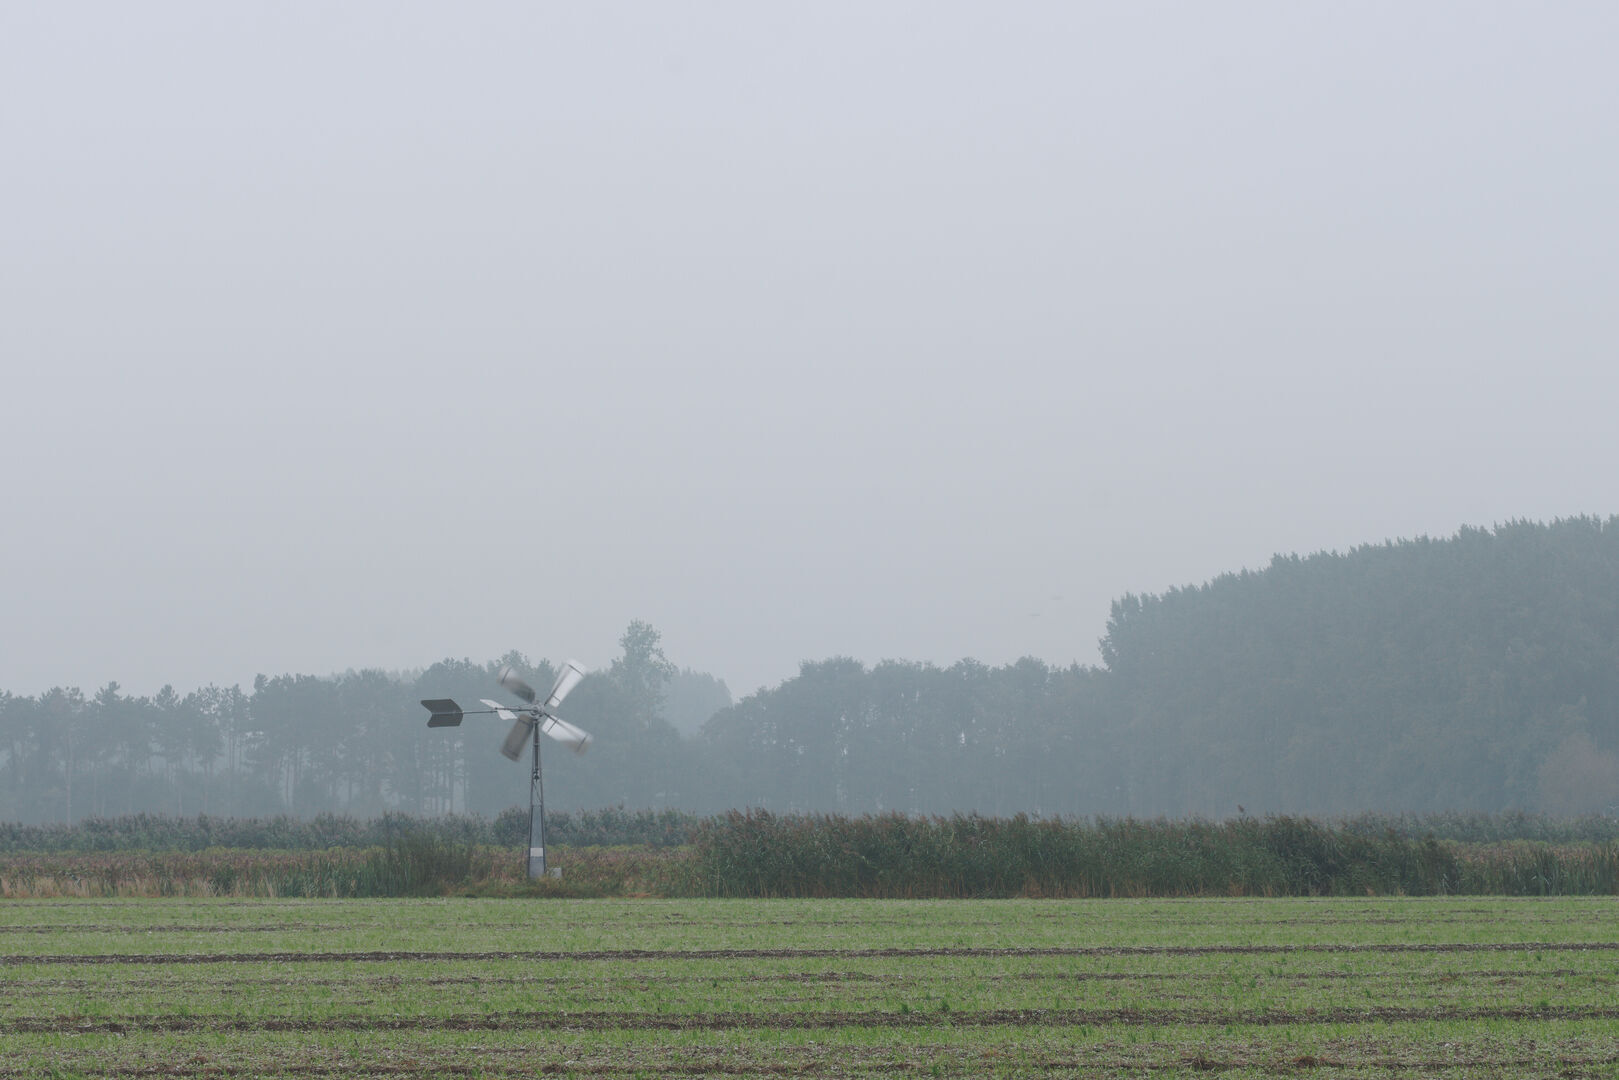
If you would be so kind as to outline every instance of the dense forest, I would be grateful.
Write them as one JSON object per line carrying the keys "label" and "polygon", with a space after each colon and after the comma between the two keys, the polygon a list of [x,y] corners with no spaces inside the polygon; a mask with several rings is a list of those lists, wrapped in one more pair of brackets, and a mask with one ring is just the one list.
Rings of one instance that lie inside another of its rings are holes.
{"label": "dense forest", "polygon": [[[780,811],[1181,815],[1535,810],[1554,814],[1619,813],[1619,519],[1528,522],[1273,561],[1196,586],[1115,601],[1101,646],[1102,665],[1054,668],[1031,658],[997,668],[964,659],[948,667],[888,660],[871,667],[844,657],[803,663],[797,676],[735,702],[720,679],[669,663],[654,627],[632,623],[610,668],[585,678],[564,711],[597,739],[587,756],[549,749],[546,800],[560,810],[620,805],[710,812],[745,806]],[[458,728],[428,730],[418,698],[452,696],[466,703],[494,694],[493,672],[508,662],[548,685],[552,665],[513,653],[485,662],[446,660],[422,672],[259,676],[251,689],[210,687],[134,698],[112,682],[90,693],[63,687],[32,697],[0,692],[0,821],[51,822],[145,811],[181,815],[494,813],[526,799],[526,771],[497,754],[503,725],[475,716]]]}

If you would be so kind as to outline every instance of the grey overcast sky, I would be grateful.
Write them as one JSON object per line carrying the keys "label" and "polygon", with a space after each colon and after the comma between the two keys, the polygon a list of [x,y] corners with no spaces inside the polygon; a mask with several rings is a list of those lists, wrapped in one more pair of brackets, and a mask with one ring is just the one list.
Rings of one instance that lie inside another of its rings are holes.
{"label": "grey overcast sky", "polygon": [[1503,521],[1619,510],[1619,5],[1604,3],[574,3],[0,3],[0,690],[118,682],[134,693],[362,667],[404,668],[507,651],[605,664],[631,618],[656,625],[672,660],[723,676],[739,696],[819,658],[1095,662],[1111,601],[1302,553]]}

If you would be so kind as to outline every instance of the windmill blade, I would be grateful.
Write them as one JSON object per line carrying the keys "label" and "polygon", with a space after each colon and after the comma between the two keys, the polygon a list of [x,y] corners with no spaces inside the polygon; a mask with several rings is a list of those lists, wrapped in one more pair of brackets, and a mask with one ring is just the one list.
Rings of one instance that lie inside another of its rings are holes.
{"label": "windmill blade", "polygon": [[515,761],[520,760],[527,744],[536,721],[532,716],[523,715],[518,717],[501,747],[501,753],[509,759]]}
{"label": "windmill blade", "polygon": [[497,681],[504,687],[527,703],[532,704],[536,699],[537,695],[534,689],[520,677],[511,665],[504,665],[497,676]]}
{"label": "windmill blade", "polygon": [[577,660],[569,659],[559,674],[543,707],[547,711],[554,710],[585,675],[585,669]]}
{"label": "windmill blade", "polygon": [[421,704],[430,710],[432,714],[428,722],[428,727],[458,726],[461,722],[464,714],[459,705],[453,699],[422,699]]}
{"label": "windmill blade", "polygon": [[501,719],[511,721],[517,719],[517,714],[507,707],[497,702],[490,699],[480,699],[481,703],[490,707],[491,711]]}
{"label": "windmill blade", "polygon": [[583,753],[592,741],[592,736],[575,726],[553,716],[546,716],[543,721],[541,730],[547,735],[568,746],[577,753]]}

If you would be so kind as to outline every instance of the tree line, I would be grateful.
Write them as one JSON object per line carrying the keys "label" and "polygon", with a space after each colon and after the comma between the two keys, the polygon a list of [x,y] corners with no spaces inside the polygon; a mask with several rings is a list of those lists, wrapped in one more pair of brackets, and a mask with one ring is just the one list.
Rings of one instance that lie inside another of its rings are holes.
{"label": "tree line", "polygon": [[[548,747],[547,803],[562,810],[623,805],[708,813],[743,807],[788,812],[1157,816],[1531,810],[1556,814],[1619,813],[1619,518],[1524,522],[1273,561],[1196,586],[1116,600],[1101,643],[1101,665],[875,663],[840,657],[804,662],[796,676],[734,702],[720,679],[671,664],[654,627],[632,622],[609,669],[587,676],[567,702],[567,716],[597,738],[582,758]],[[476,716],[457,728],[427,730],[420,697],[490,697],[494,671],[510,662],[543,689],[555,670],[515,652],[484,662],[445,660],[422,672],[260,676],[252,686],[128,696],[113,682],[89,694],[67,687],[28,697],[0,692],[0,821],[52,822],[144,812],[233,816],[466,812],[491,815],[526,799],[526,770],[498,756],[499,726]]]}

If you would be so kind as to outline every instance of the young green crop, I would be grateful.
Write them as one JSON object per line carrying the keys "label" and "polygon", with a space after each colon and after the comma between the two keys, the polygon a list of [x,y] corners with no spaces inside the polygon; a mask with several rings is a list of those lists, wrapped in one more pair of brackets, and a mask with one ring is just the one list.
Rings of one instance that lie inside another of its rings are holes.
{"label": "young green crop", "polygon": [[1074,1075],[1119,1073],[1257,1075],[1543,1075],[1608,1073],[1619,1059],[1619,1010],[1611,1003],[1618,950],[1610,901],[1457,900],[1091,901],[28,901],[0,904],[0,1075],[141,1073],[169,1075],[535,1075],[725,1075],[788,1071],[817,1075]]}

